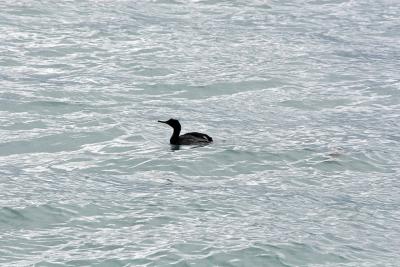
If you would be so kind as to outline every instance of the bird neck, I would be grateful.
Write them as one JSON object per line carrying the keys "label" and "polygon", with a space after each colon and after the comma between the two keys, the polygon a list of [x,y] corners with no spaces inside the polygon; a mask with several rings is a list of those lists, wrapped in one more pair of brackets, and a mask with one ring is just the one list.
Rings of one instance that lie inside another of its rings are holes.
{"label": "bird neck", "polygon": [[177,126],[172,129],[174,129],[170,141],[171,144],[178,144],[179,142],[179,136],[181,131],[181,127],[179,126]]}

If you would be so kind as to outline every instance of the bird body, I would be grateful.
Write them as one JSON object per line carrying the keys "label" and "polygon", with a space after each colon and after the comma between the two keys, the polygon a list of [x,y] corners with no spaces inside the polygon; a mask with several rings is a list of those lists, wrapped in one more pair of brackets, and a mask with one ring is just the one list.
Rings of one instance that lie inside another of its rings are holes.
{"label": "bird body", "polygon": [[170,139],[170,144],[175,145],[194,145],[207,144],[213,142],[212,138],[206,134],[196,132],[192,132],[181,135],[180,134],[181,130],[181,126],[178,120],[174,119],[170,119],[167,121],[157,121],[163,123],[164,123],[170,126],[174,129],[173,133]]}

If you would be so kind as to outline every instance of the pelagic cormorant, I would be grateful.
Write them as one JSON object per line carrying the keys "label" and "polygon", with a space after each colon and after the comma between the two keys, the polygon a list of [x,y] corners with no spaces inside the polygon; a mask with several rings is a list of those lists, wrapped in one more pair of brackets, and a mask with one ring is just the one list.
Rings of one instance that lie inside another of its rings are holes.
{"label": "pelagic cormorant", "polygon": [[207,144],[212,142],[213,140],[211,137],[206,134],[195,132],[193,132],[187,133],[183,135],[179,135],[181,131],[181,126],[178,120],[174,119],[170,119],[167,121],[157,121],[159,122],[167,124],[173,128],[174,130],[172,135],[170,139],[170,144],[175,145],[194,145]]}

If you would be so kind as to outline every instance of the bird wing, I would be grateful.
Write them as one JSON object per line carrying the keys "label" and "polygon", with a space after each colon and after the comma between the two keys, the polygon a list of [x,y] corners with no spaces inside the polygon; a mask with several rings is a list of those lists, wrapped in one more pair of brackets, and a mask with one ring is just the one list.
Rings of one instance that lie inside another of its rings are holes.
{"label": "bird wing", "polygon": [[186,137],[192,136],[201,140],[202,139],[204,139],[204,142],[211,142],[214,140],[211,137],[206,134],[195,132],[189,132],[191,133],[187,133],[181,136],[188,136]]}

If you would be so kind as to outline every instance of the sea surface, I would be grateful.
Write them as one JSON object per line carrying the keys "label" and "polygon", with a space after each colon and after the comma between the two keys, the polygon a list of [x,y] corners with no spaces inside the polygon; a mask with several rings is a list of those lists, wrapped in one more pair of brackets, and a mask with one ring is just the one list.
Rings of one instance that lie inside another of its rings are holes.
{"label": "sea surface", "polygon": [[[321,266],[400,266],[400,5],[398,0],[264,0],[234,1],[194,0],[112,1],[0,0],[0,266],[111,266],[236,266],[240,267]],[[212,145],[171,147],[168,142],[173,129],[156,121],[179,118],[184,132],[197,131],[209,134],[215,140]]]}

